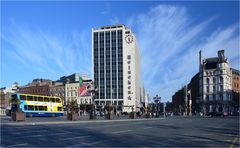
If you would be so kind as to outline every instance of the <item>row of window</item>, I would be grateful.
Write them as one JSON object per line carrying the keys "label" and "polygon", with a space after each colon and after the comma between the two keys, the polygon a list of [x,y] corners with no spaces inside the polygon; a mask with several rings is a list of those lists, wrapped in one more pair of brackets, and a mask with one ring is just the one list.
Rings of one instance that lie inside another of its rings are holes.
{"label": "row of window", "polygon": [[32,101],[47,102],[55,102],[59,103],[62,101],[58,98],[52,98],[46,97],[34,96],[30,96],[20,95],[20,100]]}
{"label": "row of window", "polygon": [[[43,106],[29,105],[24,105],[24,110],[29,111],[48,111],[47,108],[47,106]],[[58,107],[58,111],[63,111],[63,108],[62,107]]]}
{"label": "row of window", "polygon": [[[206,83],[209,84],[210,82],[210,78],[206,78]],[[220,77],[219,82],[222,83],[223,83],[223,77]],[[213,83],[216,83],[216,79],[217,78],[213,77]]]}
{"label": "row of window", "polygon": [[[220,85],[219,89],[221,93],[223,90],[223,85]],[[209,86],[206,86],[206,90],[208,94],[210,91],[210,90]],[[213,86],[212,88],[213,92],[216,92],[216,86]]]}

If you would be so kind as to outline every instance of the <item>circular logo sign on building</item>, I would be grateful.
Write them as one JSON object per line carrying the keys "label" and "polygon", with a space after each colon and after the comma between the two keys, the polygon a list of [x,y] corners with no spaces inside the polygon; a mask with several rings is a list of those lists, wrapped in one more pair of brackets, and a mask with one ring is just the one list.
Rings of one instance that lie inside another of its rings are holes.
{"label": "circular logo sign on building", "polygon": [[125,38],[126,42],[129,44],[133,42],[133,36],[131,35],[127,35]]}

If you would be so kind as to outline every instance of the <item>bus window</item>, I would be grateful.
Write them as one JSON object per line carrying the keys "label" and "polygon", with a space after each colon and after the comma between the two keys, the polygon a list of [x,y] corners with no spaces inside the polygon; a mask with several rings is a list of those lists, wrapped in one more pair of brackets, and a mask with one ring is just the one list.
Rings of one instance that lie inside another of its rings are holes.
{"label": "bus window", "polygon": [[56,98],[56,102],[60,103],[61,102],[59,98]]}
{"label": "bus window", "polygon": [[26,96],[22,95],[20,95],[20,100],[26,100]]}
{"label": "bus window", "polygon": [[47,111],[47,106],[44,106],[44,111]]}
{"label": "bus window", "polygon": [[34,110],[37,111],[39,110],[39,107],[38,106],[34,106]]}
{"label": "bus window", "polygon": [[13,95],[12,96],[13,99],[17,99],[17,94],[15,94]]}
{"label": "bus window", "polygon": [[43,97],[38,97],[38,101],[43,102]]}
{"label": "bus window", "polygon": [[58,107],[58,111],[62,111],[62,107]]}
{"label": "bus window", "polygon": [[48,97],[44,97],[44,102],[49,102],[49,98]]}
{"label": "bus window", "polygon": [[43,106],[39,106],[39,111],[43,111],[44,109],[44,107]]}
{"label": "bus window", "polygon": [[29,101],[33,101],[33,96],[27,96],[27,100]]}
{"label": "bus window", "polygon": [[33,100],[35,101],[38,101],[37,95],[36,97],[35,95]]}
{"label": "bus window", "polygon": [[34,110],[34,106],[30,105],[28,106],[28,110]]}
{"label": "bus window", "polygon": [[50,102],[55,102],[55,98],[50,98]]}
{"label": "bus window", "polygon": [[24,110],[28,110],[27,106],[28,107],[29,106],[25,105],[24,106]]}

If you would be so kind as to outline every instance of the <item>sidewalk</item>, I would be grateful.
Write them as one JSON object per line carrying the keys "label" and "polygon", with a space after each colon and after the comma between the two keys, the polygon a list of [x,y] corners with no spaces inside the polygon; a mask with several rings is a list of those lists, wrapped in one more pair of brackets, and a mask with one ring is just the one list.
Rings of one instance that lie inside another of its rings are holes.
{"label": "sidewalk", "polygon": [[11,121],[11,119],[10,117],[6,117],[0,116],[1,121],[1,125],[36,125],[53,124],[71,124],[82,123],[103,122],[119,122],[124,121],[122,122],[129,121],[134,121],[151,120],[160,120],[165,118],[142,118],[132,119],[128,119],[128,116],[123,118],[115,118],[112,120],[107,120],[103,117],[99,117],[98,115],[97,119],[93,120],[91,120],[90,121],[89,116],[80,116],[79,120],[75,121],[70,121],[66,119],[66,116],[60,117],[40,117],[30,118],[26,118],[26,120],[22,122],[19,122]]}

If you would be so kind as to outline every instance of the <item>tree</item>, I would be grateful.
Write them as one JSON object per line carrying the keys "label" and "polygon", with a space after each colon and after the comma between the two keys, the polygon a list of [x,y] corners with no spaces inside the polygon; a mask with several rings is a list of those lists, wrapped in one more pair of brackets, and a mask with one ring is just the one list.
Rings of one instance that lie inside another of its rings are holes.
{"label": "tree", "polygon": [[77,120],[78,118],[78,107],[77,100],[76,99],[72,99],[68,101],[68,109],[70,109],[70,113],[69,111],[67,115],[68,120]]}
{"label": "tree", "polygon": [[111,118],[112,120],[112,113],[113,107],[109,102],[105,107],[106,111],[107,109],[107,114],[105,114],[105,118],[110,120]]}
{"label": "tree", "polygon": [[25,119],[25,112],[24,114],[20,107],[21,102],[20,99],[18,99],[16,95],[13,95],[11,99],[10,98],[10,102],[12,106],[11,112],[12,110],[11,115],[11,117],[13,121],[24,121]]}

